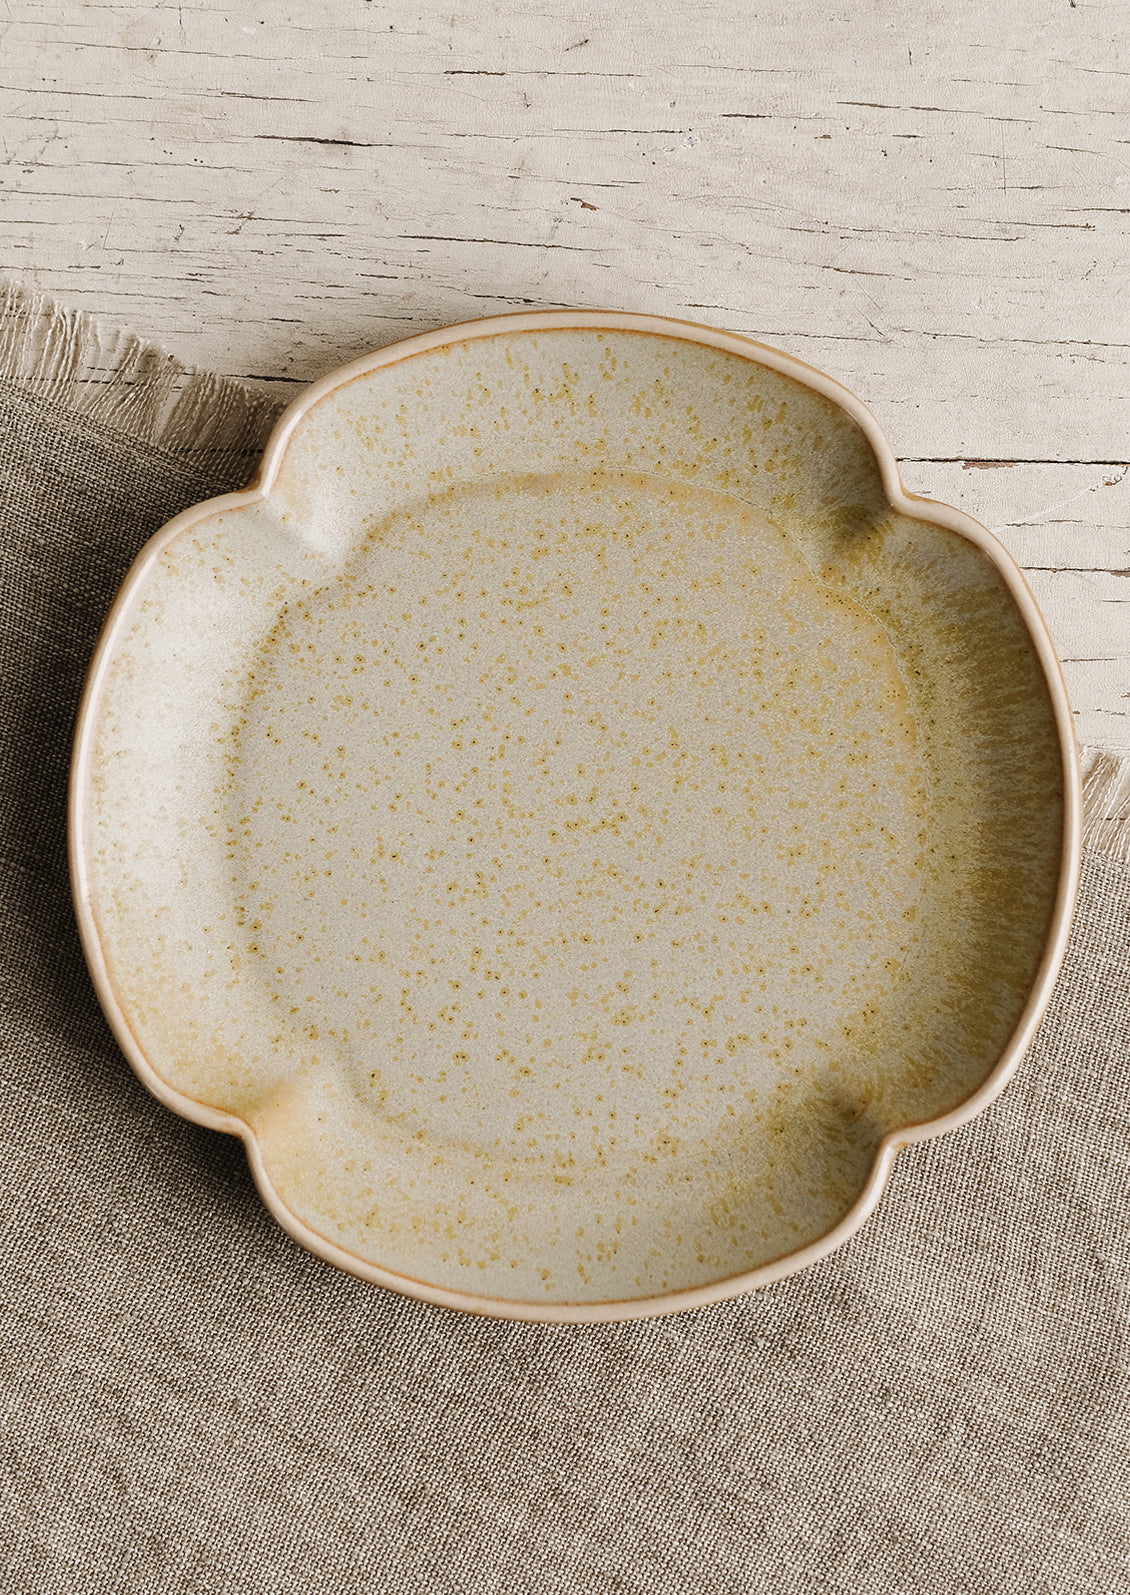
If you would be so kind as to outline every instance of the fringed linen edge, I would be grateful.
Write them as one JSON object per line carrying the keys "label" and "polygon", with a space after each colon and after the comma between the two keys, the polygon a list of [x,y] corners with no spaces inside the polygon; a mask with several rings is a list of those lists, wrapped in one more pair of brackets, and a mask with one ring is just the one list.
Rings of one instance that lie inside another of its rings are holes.
{"label": "fringed linen edge", "polygon": [[215,374],[193,370],[165,351],[127,331],[107,325],[85,312],[58,305],[45,295],[10,281],[0,281],[0,380],[28,394],[59,404],[73,414],[113,428],[143,444],[192,456],[194,465],[224,476],[246,463],[250,473],[283,406],[278,400]]}

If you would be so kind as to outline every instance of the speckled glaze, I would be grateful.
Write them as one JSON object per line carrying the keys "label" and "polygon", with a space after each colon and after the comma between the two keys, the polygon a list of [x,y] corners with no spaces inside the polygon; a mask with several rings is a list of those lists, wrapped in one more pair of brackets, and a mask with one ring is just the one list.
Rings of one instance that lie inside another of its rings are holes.
{"label": "speckled glaze", "polygon": [[387,349],[319,383],[279,422],[256,487],[183,514],[152,541],[125,584],[96,657],[79,726],[72,792],[72,851],[79,920],[97,987],[127,1055],[146,1083],[181,1114],[243,1135],[262,1194],[288,1230],[321,1255],[374,1281],[447,1305],[518,1318],[578,1321],[649,1315],[731,1295],[804,1266],[847,1238],[876,1203],[897,1147],[963,1122],[1000,1090],[1030,1037],[1063,951],[1078,859],[1078,794],[1069,711],[1048,638],[1020,575],[988,533],[954,509],[908,498],[871,416],[828,378],[744,339],[655,318],[556,312],[477,322]]}

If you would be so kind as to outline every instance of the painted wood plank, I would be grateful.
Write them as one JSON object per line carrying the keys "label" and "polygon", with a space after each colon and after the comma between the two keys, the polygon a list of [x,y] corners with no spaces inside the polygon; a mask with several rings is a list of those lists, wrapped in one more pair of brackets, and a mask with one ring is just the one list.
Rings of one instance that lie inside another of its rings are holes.
{"label": "painted wood plank", "polygon": [[1062,4],[1035,17],[1022,0],[823,9],[817,26],[805,7],[656,3],[640,29],[611,1],[558,8],[512,0],[495,7],[326,0],[313,11],[288,5],[21,5],[4,30],[0,265],[65,297],[149,330],[184,355],[231,374],[303,382],[365,349],[426,326],[525,304],[602,304],[689,316],[760,336],[829,369],[868,399],[900,451],[914,456],[1100,460],[1125,458],[1128,329],[1120,292],[1127,258],[1129,12],[1116,6]]}

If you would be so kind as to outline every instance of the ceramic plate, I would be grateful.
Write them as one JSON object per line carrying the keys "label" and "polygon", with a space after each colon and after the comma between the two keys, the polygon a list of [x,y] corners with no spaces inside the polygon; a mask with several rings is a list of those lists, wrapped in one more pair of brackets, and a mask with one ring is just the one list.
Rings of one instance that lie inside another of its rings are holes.
{"label": "ceramic plate", "polygon": [[182,514],[150,543],[129,575],[97,652],[80,723],[73,777],[72,846],[78,915],[96,985],[128,1058],[149,1087],[182,1115],[243,1136],[263,1198],[292,1235],[340,1267],[433,1302],[515,1318],[579,1321],[648,1315],[729,1296],[801,1268],[847,1238],[876,1203],[897,1148],[966,1121],[1002,1087],[1029,1040],[1064,948],[1078,852],[1078,804],[1070,714],[1050,643],[1018,571],[987,532],[956,510],[908,497],[873,418],[835,382],[779,353],[723,333],[648,317],[559,312],[498,319],[428,334],[360,361],[316,385],[278,424],[255,487]]}

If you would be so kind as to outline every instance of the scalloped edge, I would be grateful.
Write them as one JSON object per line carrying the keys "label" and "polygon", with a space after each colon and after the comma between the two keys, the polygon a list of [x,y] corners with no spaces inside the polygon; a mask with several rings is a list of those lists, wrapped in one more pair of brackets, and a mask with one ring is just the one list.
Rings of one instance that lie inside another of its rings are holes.
{"label": "scalloped edge", "polygon": [[[1073,719],[1059,662],[1042,616],[1017,564],[989,530],[957,508],[905,491],[894,453],[873,415],[854,394],[818,369],[758,341],[689,321],[635,313],[560,310],[519,312],[461,323],[405,339],[352,362],[317,381],[283,411],[268,440],[257,475],[248,488],[206,501],[178,515],[149,540],[131,567],[104,624],[86,680],[75,731],[70,783],[68,835],[72,890],[81,939],[95,989],[112,1030],[135,1074],[156,1098],[185,1119],[241,1138],[260,1197],[281,1227],[310,1252],[356,1277],[428,1303],[492,1318],[555,1324],[589,1324],[645,1319],[698,1308],[774,1283],[827,1257],[855,1235],[878,1206],[899,1150],[967,1125],[999,1096],[1018,1068],[1051,995],[1070,932],[1081,859],[1081,785]],[[122,617],[133,592],[168,545],[189,528],[216,515],[259,503],[269,496],[296,428],[311,409],[339,388],[363,375],[447,344],[512,333],[573,329],[646,332],[681,339],[745,358],[791,378],[832,401],[859,426],[874,453],[889,506],[899,514],[950,530],[983,550],[1002,577],[1024,621],[1042,668],[1053,707],[1064,772],[1064,821],[1059,880],[1044,953],[1025,1006],[1009,1042],[982,1085],[960,1105],[942,1116],[890,1131],[880,1144],[862,1194],[838,1223],[820,1239],[761,1266],[700,1286],[651,1297],[580,1303],[546,1303],[479,1296],[442,1288],[379,1267],[324,1238],[287,1207],[273,1187],[253,1128],[238,1117],[189,1098],[168,1085],[145,1056],[115,995],[90,902],[84,840],[93,727]]]}

